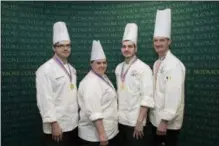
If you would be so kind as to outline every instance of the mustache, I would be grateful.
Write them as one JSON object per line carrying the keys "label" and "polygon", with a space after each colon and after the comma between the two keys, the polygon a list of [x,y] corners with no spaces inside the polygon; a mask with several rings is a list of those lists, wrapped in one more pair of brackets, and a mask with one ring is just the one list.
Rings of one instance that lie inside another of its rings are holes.
{"label": "mustache", "polygon": [[157,48],[164,47],[162,45],[158,45],[156,46]]}

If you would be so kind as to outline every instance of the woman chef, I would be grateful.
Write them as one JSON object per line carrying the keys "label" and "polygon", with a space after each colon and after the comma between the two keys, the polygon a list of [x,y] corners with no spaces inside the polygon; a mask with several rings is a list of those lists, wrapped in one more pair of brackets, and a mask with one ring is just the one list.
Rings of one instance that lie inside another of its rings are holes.
{"label": "woman chef", "polygon": [[107,66],[106,56],[105,55],[102,47],[99,41],[93,41],[91,56],[90,60],[91,62],[91,69],[88,73],[79,84],[78,99],[79,104],[80,108],[79,132],[79,136],[83,142],[87,146],[111,146],[115,144],[115,137],[118,132],[118,125],[117,102],[117,98],[116,91],[111,82],[105,74]]}

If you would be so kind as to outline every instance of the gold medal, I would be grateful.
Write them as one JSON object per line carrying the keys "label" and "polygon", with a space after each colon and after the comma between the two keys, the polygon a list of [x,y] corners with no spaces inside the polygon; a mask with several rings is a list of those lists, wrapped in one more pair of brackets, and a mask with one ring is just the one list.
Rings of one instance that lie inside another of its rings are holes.
{"label": "gold medal", "polygon": [[74,89],[74,84],[70,84],[70,89],[74,90],[72,89]]}
{"label": "gold medal", "polygon": [[122,83],[120,87],[123,91],[124,88],[124,84]]}

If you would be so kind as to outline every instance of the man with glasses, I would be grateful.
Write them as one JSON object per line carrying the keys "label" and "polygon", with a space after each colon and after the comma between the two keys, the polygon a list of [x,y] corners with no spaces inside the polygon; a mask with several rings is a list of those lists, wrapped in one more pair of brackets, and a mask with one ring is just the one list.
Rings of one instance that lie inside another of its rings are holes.
{"label": "man with glasses", "polygon": [[42,118],[43,126],[43,130],[45,137],[45,146],[68,146],[77,145],[77,136],[78,114],[77,94],[76,79],[76,70],[69,64],[67,60],[71,52],[71,44],[67,28],[65,22],[56,22],[53,27],[53,44],[54,56],[49,60],[39,67],[36,73],[37,104]]}

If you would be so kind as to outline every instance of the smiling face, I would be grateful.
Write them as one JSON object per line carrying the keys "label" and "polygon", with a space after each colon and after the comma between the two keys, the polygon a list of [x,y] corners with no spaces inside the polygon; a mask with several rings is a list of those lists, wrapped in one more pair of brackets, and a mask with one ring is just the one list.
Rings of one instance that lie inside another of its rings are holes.
{"label": "smiling face", "polygon": [[104,75],[105,72],[107,67],[107,63],[106,59],[101,59],[99,60],[95,60],[91,62],[91,67],[93,71],[100,75]]}
{"label": "smiling face", "polygon": [[57,56],[62,59],[66,59],[65,60],[70,56],[71,50],[71,46],[70,41],[63,41],[56,43],[54,46],[54,51]]}
{"label": "smiling face", "polygon": [[155,51],[159,54],[165,54],[168,50],[171,43],[171,40],[165,37],[156,37],[153,39],[153,43]]}
{"label": "smiling face", "polygon": [[131,57],[135,56],[136,51],[136,47],[134,43],[130,41],[124,41],[123,40],[122,45],[121,51],[124,57],[127,58],[133,58]]}

